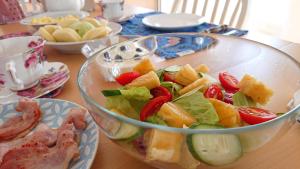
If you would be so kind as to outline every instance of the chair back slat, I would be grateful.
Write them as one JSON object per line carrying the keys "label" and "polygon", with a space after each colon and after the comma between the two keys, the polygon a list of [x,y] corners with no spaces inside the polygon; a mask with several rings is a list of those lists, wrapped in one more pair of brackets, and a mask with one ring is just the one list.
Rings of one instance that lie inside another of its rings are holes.
{"label": "chair back slat", "polygon": [[[172,13],[180,12],[185,13],[192,11],[193,14],[201,14],[201,16],[210,17],[208,21],[209,22],[219,24],[225,24],[225,22],[229,21],[229,25],[233,27],[240,28],[242,25],[244,21],[248,5],[248,0],[202,0],[201,6],[203,3],[203,7],[199,9],[203,11],[199,11],[198,8],[199,4],[199,0],[193,0],[193,3],[187,3],[191,1],[192,0],[174,0],[174,2],[172,8]],[[213,8],[211,9],[207,9],[211,7]],[[191,4],[194,6],[189,6]],[[222,6],[219,5],[221,4]]]}
{"label": "chair back slat", "polygon": [[218,8],[219,4],[219,0],[215,0],[215,2],[212,13],[210,21],[212,24],[214,22]]}
{"label": "chair back slat", "polygon": [[227,15],[228,8],[230,3],[230,0],[225,0],[225,2],[222,14],[220,20],[220,24],[224,24],[224,21]]}
{"label": "chair back slat", "polygon": [[194,14],[196,14],[196,12],[198,4],[198,0],[194,0],[194,2],[192,12]]}

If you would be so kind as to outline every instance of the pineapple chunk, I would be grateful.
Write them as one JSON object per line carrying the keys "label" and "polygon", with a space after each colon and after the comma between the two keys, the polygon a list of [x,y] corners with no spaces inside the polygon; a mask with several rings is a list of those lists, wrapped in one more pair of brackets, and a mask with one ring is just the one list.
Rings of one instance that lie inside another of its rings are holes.
{"label": "pineapple chunk", "polygon": [[183,141],[183,135],[179,133],[175,133],[163,131],[156,129],[151,129],[149,134],[149,138],[145,139],[148,140],[146,160],[157,160],[165,162],[172,162],[174,163],[179,162],[180,159],[181,149]]}
{"label": "pineapple chunk", "polygon": [[256,102],[264,105],[265,104],[269,101],[270,97],[273,95],[273,91],[262,83],[251,76],[246,74],[239,83],[238,86],[239,87],[241,92],[250,97]]}
{"label": "pineapple chunk", "polygon": [[160,81],[157,75],[154,71],[150,71],[150,72],[139,77],[134,80],[130,83],[125,86],[130,87],[143,87],[143,86],[148,88],[149,90],[154,88],[160,86]]}
{"label": "pineapple chunk", "polygon": [[163,104],[159,111],[157,115],[161,117],[162,117],[163,120],[166,121],[169,126],[181,128],[185,125],[188,126],[196,122],[196,119],[193,117],[180,107],[174,104],[174,103],[169,102],[164,104]]}
{"label": "pineapple chunk", "polygon": [[218,115],[220,120],[219,123],[225,127],[234,127],[240,125],[240,117],[238,112],[233,105],[229,104],[226,103],[216,99],[212,99],[212,98],[208,100],[213,104],[213,105]]}
{"label": "pineapple chunk", "polygon": [[195,71],[198,73],[205,73],[209,72],[209,70],[208,66],[204,64],[202,64],[198,65],[195,69]]}
{"label": "pineapple chunk", "polygon": [[187,65],[181,67],[180,71],[176,73],[175,77],[175,81],[180,84],[185,86],[190,84],[198,79],[199,77],[196,71],[188,64],[185,64]]}
{"label": "pineapple chunk", "polygon": [[199,79],[195,81],[189,85],[181,89],[178,93],[181,95],[182,95],[189,92],[190,91],[191,91],[196,88],[201,86],[205,87],[205,85],[209,83],[209,80],[206,78],[203,78]]}
{"label": "pineapple chunk", "polygon": [[145,74],[151,71],[154,71],[155,70],[155,66],[153,64],[150,59],[147,58],[142,60],[132,69],[135,71],[139,72],[141,74]]}

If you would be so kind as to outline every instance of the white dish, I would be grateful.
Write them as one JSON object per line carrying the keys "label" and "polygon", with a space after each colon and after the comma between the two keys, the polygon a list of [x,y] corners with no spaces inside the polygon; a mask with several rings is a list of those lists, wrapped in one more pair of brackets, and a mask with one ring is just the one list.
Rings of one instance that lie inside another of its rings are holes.
{"label": "white dish", "polygon": [[[102,38],[98,39],[90,40],[86,41],[72,42],[51,42],[47,41],[46,44],[46,46],[51,46],[51,47],[56,49],[63,53],[72,54],[77,54],[81,53],[81,49],[84,45],[85,43],[92,42],[100,41]],[[113,22],[109,22],[108,25],[112,30],[110,34],[106,36],[114,36],[121,32],[122,31],[122,27],[120,24]],[[37,31],[35,34],[35,35],[39,35]]]}
{"label": "white dish", "polygon": [[204,22],[203,18],[204,17],[193,14],[189,14],[178,13],[174,14],[161,14],[148,16],[144,18],[143,17],[142,23],[147,26],[155,29],[162,30],[173,30],[187,28],[194,27],[199,25]]}
{"label": "white dish", "polygon": [[[79,148],[80,152],[80,157],[78,160],[71,162],[68,168],[71,169],[89,169],[92,164],[96,154],[99,142],[99,130],[96,124],[93,119],[89,113],[86,114],[87,127],[80,135],[80,144]],[[52,128],[58,128],[69,111],[70,108],[78,107],[83,109],[80,105],[67,101],[55,99],[37,99],[38,102],[43,114],[40,122],[45,124]],[[21,113],[16,112],[15,109],[17,102],[8,104],[0,106],[0,123],[13,116],[20,114]]]}
{"label": "white dish", "polygon": [[115,22],[116,22],[120,23],[125,22],[133,18],[134,18],[135,15],[133,14],[127,14],[126,16],[126,14],[118,18],[111,19],[110,21]]}
{"label": "white dish", "polygon": [[[20,98],[20,97],[37,98],[44,96],[60,88],[68,81],[70,77],[70,73],[68,67],[64,63],[58,62],[45,62],[44,65],[44,73],[39,80],[40,81],[47,79],[50,80],[55,78],[55,81],[52,83],[47,84],[49,85],[41,85],[41,83],[28,89],[22,91],[16,92],[18,91],[12,91],[6,88],[0,88],[0,105],[9,103],[14,102]],[[59,77],[61,78],[57,78],[57,75],[61,76]]]}
{"label": "white dish", "polygon": [[[36,15],[35,15],[28,17],[25,18],[20,21],[21,24],[24,25],[28,26],[32,26],[37,29],[42,26],[49,25],[51,24],[33,24],[31,22],[33,18],[38,18],[47,16],[48,17],[54,17],[52,18],[63,17],[69,15],[71,15],[79,17],[80,19],[85,17],[89,16],[89,13],[84,11],[58,11],[56,12],[47,12]],[[56,24],[54,23],[53,23],[52,24]]]}

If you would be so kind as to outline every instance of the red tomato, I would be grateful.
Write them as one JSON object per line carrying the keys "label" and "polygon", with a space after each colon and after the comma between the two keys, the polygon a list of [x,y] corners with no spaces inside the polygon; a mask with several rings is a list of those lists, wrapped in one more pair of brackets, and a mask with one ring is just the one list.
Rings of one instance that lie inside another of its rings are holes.
{"label": "red tomato", "polygon": [[172,95],[167,88],[163,87],[164,86],[161,86],[151,89],[151,91],[150,91],[153,96],[155,97],[162,96],[166,96],[169,100],[167,101],[171,101],[172,99]]}
{"label": "red tomato", "polygon": [[239,90],[238,86],[237,86],[239,82],[238,81],[235,77],[231,75],[227,72],[222,72],[220,73],[219,74],[219,80],[222,86],[225,90],[226,91],[230,93],[234,93],[238,91]]}
{"label": "red tomato", "polygon": [[241,107],[239,108],[238,109],[239,113],[242,120],[249,124],[257,124],[262,123],[269,120],[273,119],[277,117],[276,114],[273,113],[267,110],[259,108],[251,107]]}
{"label": "red tomato", "polygon": [[135,79],[139,77],[140,76],[141,76],[139,72],[127,72],[122,74],[116,78],[115,79],[119,84],[124,85],[125,85],[131,82]]}
{"label": "red tomato", "polygon": [[145,105],[144,106],[141,111],[140,115],[140,119],[141,121],[145,121],[148,117],[153,115],[153,114],[157,112],[164,103],[168,102],[169,98],[165,96],[161,96],[154,98],[151,100]]}
{"label": "red tomato", "polygon": [[232,100],[233,93],[229,93],[225,92],[223,100],[224,102],[229,104],[233,104],[233,98]]}
{"label": "red tomato", "polygon": [[223,100],[223,94],[221,89],[218,85],[214,84],[210,85],[204,93],[204,96],[207,98],[214,98],[219,100]]}
{"label": "red tomato", "polygon": [[168,81],[176,83],[175,80],[175,78],[173,74],[168,73],[164,73],[163,75],[163,79],[164,81]]}

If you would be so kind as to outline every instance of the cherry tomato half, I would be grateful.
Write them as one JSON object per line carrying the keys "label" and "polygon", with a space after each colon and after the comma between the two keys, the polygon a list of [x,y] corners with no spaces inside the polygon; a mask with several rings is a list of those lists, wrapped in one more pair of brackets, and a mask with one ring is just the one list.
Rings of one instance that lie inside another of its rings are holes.
{"label": "cherry tomato half", "polygon": [[140,115],[140,119],[141,121],[145,121],[148,117],[153,115],[153,114],[157,112],[164,103],[168,102],[169,98],[165,96],[161,96],[154,98],[151,100],[145,105],[144,106],[141,111]]}
{"label": "cherry tomato half", "polygon": [[138,72],[127,72],[122,74],[116,78],[115,79],[119,84],[124,85],[128,84],[128,83],[132,82],[132,81],[142,75]]}
{"label": "cherry tomato half", "polygon": [[163,79],[164,81],[168,81],[176,83],[175,80],[174,74],[166,73],[166,71],[163,75]]}
{"label": "cherry tomato half", "polygon": [[247,123],[252,125],[255,124],[264,123],[262,122],[268,121],[277,117],[276,114],[273,113],[267,110],[259,108],[251,107],[240,107],[238,109],[241,119]]}
{"label": "cherry tomato half", "polygon": [[226,91],[230,93],[234,93],[238,91],[239,90],[238,86],[237,86],[239,82],[238,81],[235,77],[231,75],[227,72],[222,72],[220,73],[219,74],[219,80],[222,86],[225,90]]}
{"label": "cherry tomato half", "polygon": [[167,88],[163,87],[164,86],[161,86],[151,89],[151,91],[150,91],[153,96],[155,97],[162,96],[166,96],[169,100],[167,101],[171,101],[172,99],[172,95]]}
{"label": "cherry tomato half", "polygon": [[224,102],[229,104],[233,104],[233,97],[232,99],[233,93],[229,93],[225,92],[223,100]]}
{"label": "cherry tomato half", "polygon": [[213,84],[209,86],[204,93],[204,96],[207,98],[214,98],[219,100],[223,100],[223,94],[221,89],[218,85],[214,84]]}

